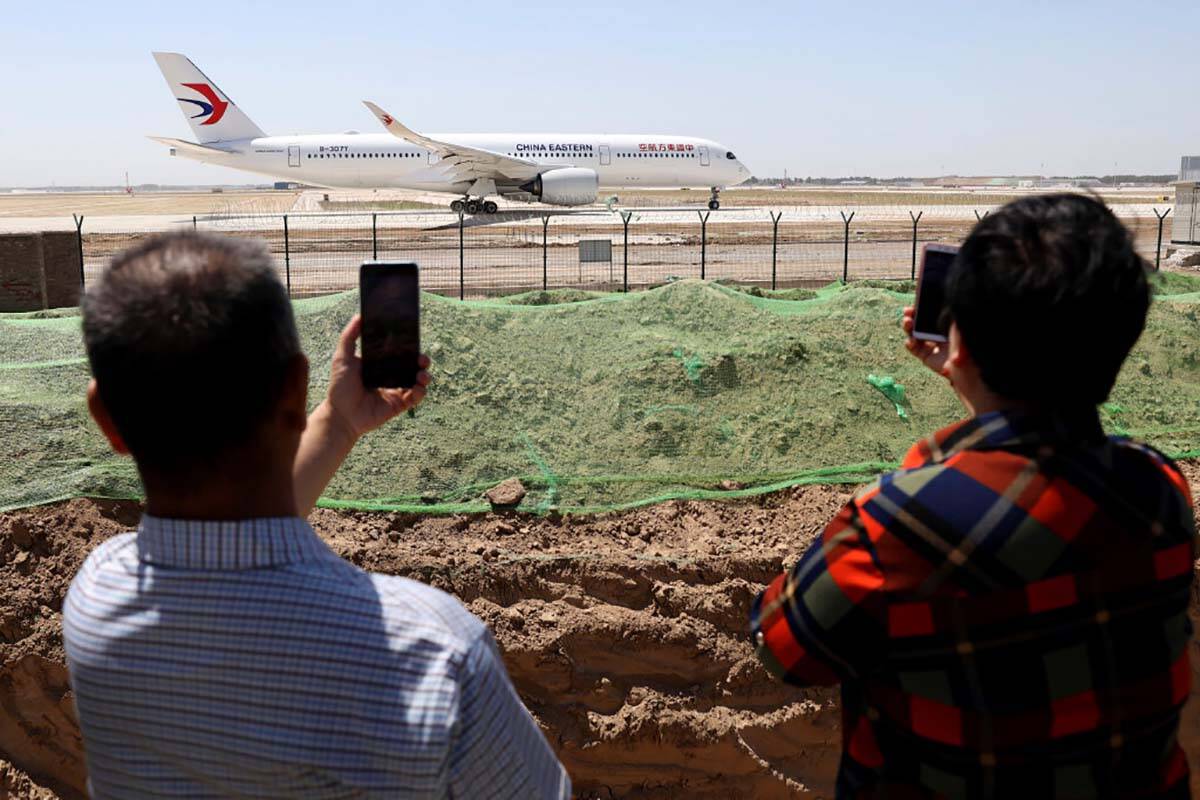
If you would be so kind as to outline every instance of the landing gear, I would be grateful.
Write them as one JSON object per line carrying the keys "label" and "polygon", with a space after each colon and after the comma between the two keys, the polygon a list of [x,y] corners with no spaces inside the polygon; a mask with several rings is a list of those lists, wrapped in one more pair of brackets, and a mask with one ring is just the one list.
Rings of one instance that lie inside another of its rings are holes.
{"label": "landing gear", "polygon": [[465,198],[461,200],[455,200],[450,204],[450,208],[453,213],[459,214],[463,213],[474,215],[479,213],[492,214],[497,213],[498,207],[495,202],[478,199]]}
{"label": "landing gear", "polygon": [[718,210],[720,206],[718,197],[719,193],[719,187],[712,187],[711,190],[710,199],[708,203],[708,208],[713,211]]}

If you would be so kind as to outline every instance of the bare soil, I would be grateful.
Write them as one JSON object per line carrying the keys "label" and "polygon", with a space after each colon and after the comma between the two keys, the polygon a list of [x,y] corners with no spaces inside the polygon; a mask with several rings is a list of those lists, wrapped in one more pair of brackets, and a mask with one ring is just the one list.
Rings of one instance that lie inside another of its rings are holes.
{"label": "bare soil", "polygon": [[0,194],[0,217],[33,217],[81,214],[88,216],[114,216],[170,214],[257,213],[283,213],[291,209],[299,193],[295,191],[226,190],[221,192],[204,191],[156,192],[135,191],[132,195],[121,192],[59,192]]}
{"label": "bare soil", "polygon": [[[503,513],[439,518],[317,510],[311,522],[335,551],[365,569],[411,577],[451,591],[492,627],[518,689],[568,768],[580,797],[664,798],[682,796],[706,798],[831,797],[840,746],[839,715],[834,691],[789,689],[771,680],[755,660],[745,632],[749,604],[764,584],[796,559],[850,494],[847,487],[810,486],[740,503],[673,502],[622,514],[568,518],[543,518]],[[77,500],[0,516],[0,731],[0,799],[82,798],[85,784],[82,750],[64,663],[59,614],[68,583],[89,551],[106,538],[135,526],[141,509],[134,503]],[[1180,737],[1200,774],[1200,706],[1194,698],[1186,710]],[[1193,487],[1200,487],[1200,461],[1184,465]],[[1200,620],[1200,600],[1191,613]]]}

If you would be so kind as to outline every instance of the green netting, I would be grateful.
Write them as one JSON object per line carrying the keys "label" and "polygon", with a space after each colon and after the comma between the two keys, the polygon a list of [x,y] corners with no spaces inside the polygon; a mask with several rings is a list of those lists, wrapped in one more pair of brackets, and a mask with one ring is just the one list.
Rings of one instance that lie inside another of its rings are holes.
{"label": "green netting", "polygon": [[[774,293],[682,280],[654,290],[622,296],[553,291],[500,300],[463,303],[431,294],[423,298],[425,346],[434,359],[435,388],[414,418],[404,417],[363,439],[330,485],[322,504],[350,508],[422,510],[434,513],[485,510],[482,493],[503,479],[518,476],[531,489],[521,508],[539,512],[612,510],[670,498],[737,497],[804,483],[858,483],[895,466],[916,437],[958,418],[962,411],[944,383],[905,352],[898,324],[907,284],[859,284]],[[137,497],[141,491],[130,461],[112,455],[88,418],[83,400],[88,374],[75,315],[0,315],[0,510],[76,496]],[[1161,285],[1143,340],[1131,356],[1103,417],[1109,430],[1138,436],[1172,454],[1196,456],[1200,447],[1200,279],[1176,276]],[[355,293],[296,301],[297,324],[314,367],[311,401],[325,394],[328,362],[341,327],[358,307]]]}
{"label": "green netting", "polygon": [[878,376],[871,374],[867,376],[867,381],[890,401],[892,402],[899,417],[908,420],[908,414],[906,409],[907,403],[904,386],[898,383],[890,376]]}

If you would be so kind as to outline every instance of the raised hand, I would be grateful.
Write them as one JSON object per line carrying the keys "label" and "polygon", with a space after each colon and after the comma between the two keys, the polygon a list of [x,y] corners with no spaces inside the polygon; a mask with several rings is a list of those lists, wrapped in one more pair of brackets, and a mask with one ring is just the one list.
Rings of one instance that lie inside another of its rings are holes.
{"label": "raised hand", "polygon": [[915,312],[915,307],[910,306],[903,309],[902,328],[907,337],[905,344],[907,349],[931,370],[945,377],[949,377],[947,366],[948,344],[915,339],[913,335]]}
{"label": "raised hand", "polygon": [[365,389],[362,382],[362,362],[356,351],[357,342],[361,334],[362,323],[361,316],[355,315],[343,330],[333,357],[327,402],[337,422],[356,438],[382,425],[399,414],[414,408],[424,399],[431,378],[427,371],[431,360],[425,355],[420,356],[417,383],[414,387],[406,389]]}

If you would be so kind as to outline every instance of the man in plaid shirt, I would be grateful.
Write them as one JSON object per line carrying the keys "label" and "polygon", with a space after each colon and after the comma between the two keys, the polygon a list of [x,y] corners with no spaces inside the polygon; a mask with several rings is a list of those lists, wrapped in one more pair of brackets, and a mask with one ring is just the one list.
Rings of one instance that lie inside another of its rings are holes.
{"label": "man in plaid shirt", "polygon": [[1146,271],[1128,232],[1103,204],[1080,195],[1023,198],[979,222],[957,257],[947,285],[949,341],[943,346],[912,340],[912,308],[903,320],[910,350],[949,381],[971,416],[917,443],[898,470],[857,493],[792,570],[773,581],[752,606],[752,629],[760,657],[771,672],[796,685],[842,684],[844,750],[836,793],[842,798],[993,797],[1189,797],[1188,766],[1177,740],[1180,709],[1189,693],[1188,615],[1195,533],[1188,485],[1170,460],[1150,447],[1103,435],[1097,412],[1144,325],[1149,299]]}

